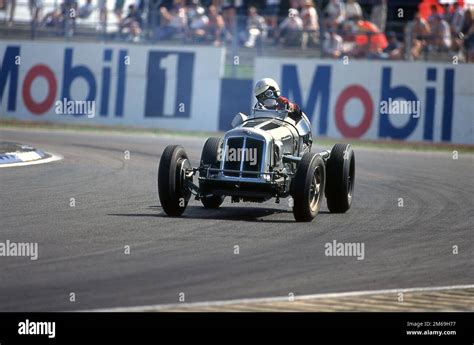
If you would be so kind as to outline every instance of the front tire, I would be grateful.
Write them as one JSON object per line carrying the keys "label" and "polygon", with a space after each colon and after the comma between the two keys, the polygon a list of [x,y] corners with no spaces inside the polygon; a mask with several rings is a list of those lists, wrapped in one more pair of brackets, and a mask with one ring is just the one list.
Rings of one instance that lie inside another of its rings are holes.
{"label": "front tire", "polygon": [[164,211],[167,215],[176,217],[182,215],[190,199],[191,193],[185,184],[185,169],[191,168],[189,160],[184,148],[178,145],[171,145],[166,147],[161,157],[158,170],[158,193],[160,201]]}
{"label": "front tire", "polygon": [[319,211],[323,197],[326,175],[324,162],[320,155],[308,152],[304,154],[300,162],[299,162],[296,174],[293,179],[293,187],[292,196],[294,200],[293,213],[296,221],[301,222],[310,222],[315,218]]}
{"label": "front tire", "polygon": [[[220,154],[223,147],[223,139],[219,137],[211,137],[207,139],[207,140],[203,148],[201,158],[201,166],[209,166],[216,169],[220,168]],[[224,200],[226,196],[214,195],[208,192],[200,183],[200,188],[201,194],[206,195],[206,196],[201,197],[201,201],[204,207],[211,209],[216,209],[220,207]]]}
{"label": "front tire", "polygon": [[327,174],[326,194],[328,210],[332,213],[345,213],[351,207],[353,196],[355,177],[355,155],[350,145],[337,143],[332,149],[326,166]]}

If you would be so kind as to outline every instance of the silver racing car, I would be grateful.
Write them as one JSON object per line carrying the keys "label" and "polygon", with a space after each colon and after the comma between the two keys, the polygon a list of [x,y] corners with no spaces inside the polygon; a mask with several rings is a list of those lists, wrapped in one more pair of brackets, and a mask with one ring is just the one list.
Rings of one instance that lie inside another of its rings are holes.
{"label": "silver racing car", "polygon": [[218,208],[226,196],[230,196],[232,202],[263,202],[275,197],[277,204],[281,198],[291,197],[294,217],[298,221],[309,222],[318,214],[325,193],[329,211],[333,213],[344,213],[350,208],[353,197],[355,173],[355,156],[351,146],[346,144],[336,144],[332,149],[317,153],[311,152],[312,142],[311,125],[305,114],[296,119],[290,116],[287,110],[267,110],[256,106],[249,117],[239,112],[232,121],[232,129],[225,133],[224,138],[216,137],[208,138],[203,148],[199,167],[193,167],[183,147],[176,145],[168,145],[162,154],[158,170],[158,193],[164,212],[170,216],[181,216],[193,194],[207,208]]}

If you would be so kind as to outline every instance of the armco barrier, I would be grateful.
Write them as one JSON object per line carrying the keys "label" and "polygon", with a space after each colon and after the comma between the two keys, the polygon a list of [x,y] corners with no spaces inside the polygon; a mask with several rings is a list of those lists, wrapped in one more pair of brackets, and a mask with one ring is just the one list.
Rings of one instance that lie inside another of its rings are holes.
{"label": "armco barrier", "polygon": [[[413,141],[446,142],[468,144],[474,144],[473,128],[474,124],[474,65],[470,64],[455,65],[451,64],[369,61],[351,61],[347,64],[342,60],[292,59],[258,57],[255,62],[255,80],[265,77],[272,77],[280,83],[283,94],[298,103],[311,119],[315,134],[336,138],[391,139]],[[387,114],[387,104],[399,104],[399,101],[409,101],[419,105],[418,113],[404,114],[396,113]]]}
{"label": "armco barrier", "polygon": [[[0,113],[2,117],[33,121],[67,122],[109,125],[123,125],[209,131],[218,129],[220,84],[223,71],[224,49],[211,47],[149,46],[110,44],[30,42],[0,41]],[[79,112],[74,101],[87,101]]]}

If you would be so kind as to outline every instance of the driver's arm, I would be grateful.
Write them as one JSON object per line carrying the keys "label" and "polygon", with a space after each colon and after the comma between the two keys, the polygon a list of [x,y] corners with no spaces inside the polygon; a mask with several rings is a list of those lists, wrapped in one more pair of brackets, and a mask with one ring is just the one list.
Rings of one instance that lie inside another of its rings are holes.
{"label": "driver's arm", "polygon": [[302,117],[302,113],[300,107],[295,103],[291,102],[286,98],[282,96],[279,96],[277,100],[280,105],[286,109],[287,109],[290,114],[290,118],[291,117],[296,121],[297,121]]}

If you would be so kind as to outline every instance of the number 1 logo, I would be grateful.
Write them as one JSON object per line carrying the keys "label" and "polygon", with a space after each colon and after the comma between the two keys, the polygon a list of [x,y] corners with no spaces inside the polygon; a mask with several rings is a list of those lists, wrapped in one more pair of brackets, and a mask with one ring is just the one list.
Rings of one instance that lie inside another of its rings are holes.
{"label": "number 1 logo", "polygon": [[145,104],[145,117],[180,117],[189,118],[191,106],[194,62],[194,53],[170,51],[150,51],[148,55],[147,80]]}

